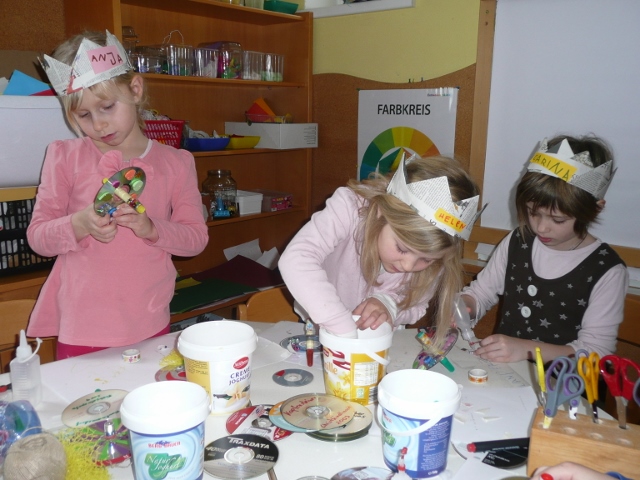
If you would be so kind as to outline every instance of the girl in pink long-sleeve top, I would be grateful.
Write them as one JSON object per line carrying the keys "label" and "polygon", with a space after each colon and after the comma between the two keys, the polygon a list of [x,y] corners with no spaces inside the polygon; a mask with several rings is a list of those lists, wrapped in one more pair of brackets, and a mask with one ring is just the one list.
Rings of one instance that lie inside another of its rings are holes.
{"label": "girl in pink long-sleeve top", "polygon": [[[386,321],[395,327],[416,322],[425,315],[429,300],[437,295],[439,299],[435,321],[442,336],[451,324],[454,295],[463,283],[460,261],[461,238],[467,238],[477,214],[477,186],[455,160],[442,157],[419,158],[414,156],[405,164],[403,159],[393,178],[379,176],[375,179],[349,183],[348,187],[341,187],[327,200],[325,209],[315,214],[288,245],[281,258],[279,265],[285,283],[301,308],[302,313],[334,335],[354,337],[357,329],[376,328]],[[360,315],[355,323],[352,315]]]}
{"label": "girl in pink long-sleeve top", "polygon": [[[58,336],[57,359],[110,347],[129,345],[169,330],[169,305],[174,292],[176,271],[171,260],[171,255],[192,256],[202,252],[208,241],[208,234],[202,211],[194,160],[190,153],[146,139],[140,116],[145,97],[143,78],[133,72],[125,51],[113,35],[89,32],[70,39],[57,48],[52,57],[45,56],[43,65],[64,106],[68,121],[81,138],[52,142],[47,150],[32,219],[27,232],[28,241],[33,250],[44,256],[58,256],[41,291],[28,326],[28,336]],[[111,213],[101,216],[94,207],[94,200],[104,181],[118,172],[133,167],[143,169],[147,183],[138,200],[145,206],[136,212],[134,203],[121,202]]]}

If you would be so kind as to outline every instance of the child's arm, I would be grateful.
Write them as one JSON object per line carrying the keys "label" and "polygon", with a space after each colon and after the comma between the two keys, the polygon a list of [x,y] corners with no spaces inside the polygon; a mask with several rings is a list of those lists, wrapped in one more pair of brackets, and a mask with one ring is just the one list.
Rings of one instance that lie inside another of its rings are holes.
{"label": "child's arm", "polygon": [[497,363],[508,363],[526,360],[535,360],[535,348],[540,347],[544,362],[548,362],[559,356],[568,356],[576,354],[574,348],[569,345],[557,345],[539,342],[534,340],[512,337],[501,334],[493,334],[480,341],[480,347],[475,350],[474,354],[486,360]]}
{"label": "child's arm", "polygon": [[469,298],[464,299],[466,304],[471,307],[470,316],[474,325],[498,302],[499,298],[498,296],[504,294],[505,273],[507,269],[509,241],[514,232],[510,232],[497,246],[491,256],[487,264],[477,276],[476,280],[462,290],[462,294]]}
{"label": "child's arm", "polygon": [[603,275],[594,287],[589,298],[588,306],[584,314],[581,327],[576,341],[569,343],[575,350],[580,349],[597,352],[601,357],[614,352],[616,347],[616,340],[618,328],[624,317],[624,304],[629,282],[628,270],[621,264],[612,268]]}
{"label": "child's arm", "polygon": [[[358,204],[356,195],[346,188],[340,188],[327,200],[325,209],[314,214],[309,222],[303,226],[286,248],[279,261],[280,272],[289,290],[298,303],[306,310],[312,320],[335,334],[344,335],[356,332],[356,325],[352,318],[352,311],[343,302],[342,298],[349,296],[356,298],[355,305],[363,298],[358,296],[364,281],[361,277],[360,268],[354,245],[350,243],[359,220],[358,215]],[[338,255],[343,262],[339,271],[331,266],[330,274],[326,269],[325,260],[339,248],[345,247]],[[334,284],[338,278],[342,280],[339,286]]]}

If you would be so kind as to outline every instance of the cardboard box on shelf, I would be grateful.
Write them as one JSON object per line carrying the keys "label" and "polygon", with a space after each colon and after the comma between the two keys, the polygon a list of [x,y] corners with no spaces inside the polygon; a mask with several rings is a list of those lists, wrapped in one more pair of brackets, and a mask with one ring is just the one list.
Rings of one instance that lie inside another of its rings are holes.
{"label": "cardboard box on shelf", "polygon": [[287,124],[265,123],[225,122],[225,134],[229,135],[260,136],[260,140],[255,148],[285,149],[302,148],[314,148],[318,146],[318,124],[314,123],[293,123]]}
{"label": "cardboard box on shelf", "polygon": [[292,194],[284,192],[261,189],[254,189],[251,191],[262,194],[262,212],[273,212],[288,209],[293,207],[293,198]]}
{"label": "cardboard box on shelf", "polygon": [[262,206],[263,194],[261,193],[250,191],[237,190],[237,201],[239,208],[239,213],[241,216],[246,215],[256,214],[261,212]]}

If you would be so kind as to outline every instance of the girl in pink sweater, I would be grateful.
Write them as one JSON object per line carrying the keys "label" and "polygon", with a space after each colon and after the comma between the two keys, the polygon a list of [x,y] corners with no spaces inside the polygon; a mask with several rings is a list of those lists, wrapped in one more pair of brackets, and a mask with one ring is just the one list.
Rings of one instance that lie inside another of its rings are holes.
{"label": "girl in pink sweater", "polygon": [[[282,275],[292,295],[313,321],[335,335],[356,337],[356,329],[377,328],[386,321],[395,327],[416,322],[425,315],[429,300],[437,295],[439,299],[435,322],[443,336],[451,322],[454,295],[462,284],[461,251],[461,238],[467,238],[477,214],[477,186],[455,160],[443,157],[413,158],[405,166],[403,160],[393,178],[380,176],[360,183],[352,181],[345,187],[340,188],[327,200],[325,209],[313,215],[310,221],[298,233],[284,251],[279,264]],[[355,323],[352,315],[360,315]]]}
{"label": "girl in pink sweater", "polygon": [[[33,250],[44,256],[58,256],[42,289],[31,317],[27,332],[29,336],[58,336],[57,355],[59,359],[109,347],[129,345],[169,330],[169,305],[174,292],[176,272],[171,259],[171,255],[192,256],[201,252],[207,244],[208,234],[203,215],[194,161],[190,153],[149,140],[144,136],[140,114],[145,98],[143,78],[134,73],[125,51],[115,37],[108,34],[89,33],[71,38],[56,49],[53,58],[46,56],[43,65],[64,106],[68,121],[80,138],[52,143],[47,150],[32,219],[27,232],[28,241]],[[109,214],[100,216],[94,207],[94,200],[105,179],[124,169],[141,168],[146,174],[146,184],[139,199],[147,210],[140,213],[125,202]]]}

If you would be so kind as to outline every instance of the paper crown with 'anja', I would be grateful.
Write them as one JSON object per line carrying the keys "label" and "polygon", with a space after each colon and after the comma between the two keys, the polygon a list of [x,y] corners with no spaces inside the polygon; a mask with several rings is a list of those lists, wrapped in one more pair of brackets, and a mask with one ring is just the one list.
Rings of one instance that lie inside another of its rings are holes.
{"label": "paper crown with 'anja'", "polygon": [[558,178],[593,195],[597,199],[603,199],[615,172],[612,159],[599,166],[594,168],[588,151],[575,154],[566,138],[549,149],[546,137],[540,144],[538,150],[530,159],[528,165],[528,171],[535,172]]}
{"label": "paper crown with 'anja'", "polygon": [[[452,198],[447,177],[445,176],[415,182],[407,183],[406,176],[405,158],[403,157],[387,188],[387,192],[396,197],[411,207],[423,218],[438,228],[453,236],[457,236],[467,240],[469,239],[474,223],[486,206],[478,212],[479,196],[455,202]],[[414,155],[407,160],[407,164],[418,157]]]}
{"label": "paper crown with 'anja'", "polygon": [[86,38],[82,40],[71,66],[45,55],[41,63],[54,89],[60,96],[64,96],[125,73],[133,68],[124,48],[116,37],[106,30],[106,46],[101,46]]}

